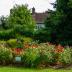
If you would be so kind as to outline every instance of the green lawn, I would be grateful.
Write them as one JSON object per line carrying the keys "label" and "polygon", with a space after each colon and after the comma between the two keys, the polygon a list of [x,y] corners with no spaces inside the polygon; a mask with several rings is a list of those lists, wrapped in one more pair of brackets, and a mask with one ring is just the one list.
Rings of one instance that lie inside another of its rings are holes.
{"label": "green lawn", "polygon": [[0,65],[0,72],[72,72],[72,69],[57,69],[59,70],[52,69],[48,68],[50,69],[30,69],[26,68],[14,67],[5,67],[7,66],[1,67]]}

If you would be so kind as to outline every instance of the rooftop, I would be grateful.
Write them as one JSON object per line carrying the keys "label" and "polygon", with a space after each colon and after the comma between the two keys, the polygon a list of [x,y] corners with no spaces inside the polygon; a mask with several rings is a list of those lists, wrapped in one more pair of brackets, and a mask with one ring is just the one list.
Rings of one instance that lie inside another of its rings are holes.
{"label": "rooftop", "polygon": [[35,8],[33,6],[32,11],[32,15],[33,19],[37,22],[35,23],[44,23],[44,21],[47,17],[48,16],[48,12],[41,13],[37,13],[35,12]]}

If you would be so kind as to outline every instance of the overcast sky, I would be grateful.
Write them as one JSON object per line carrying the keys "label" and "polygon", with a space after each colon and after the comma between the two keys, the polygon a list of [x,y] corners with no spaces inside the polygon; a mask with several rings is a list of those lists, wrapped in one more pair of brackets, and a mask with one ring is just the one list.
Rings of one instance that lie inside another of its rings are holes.
{"label": "overcast sky", "polygon": [[43,12],[49,9],[54,9],[52,8],[54,7],[49,4],[56,1],[54,0],[0,0],[0,17],[2,15],[6,15],[4,16],[9,15],[9,12],[12,7],[16,4],[28,4],[29,8],[29,9],[33,7],[37,8],[36,9],[36,12]]}

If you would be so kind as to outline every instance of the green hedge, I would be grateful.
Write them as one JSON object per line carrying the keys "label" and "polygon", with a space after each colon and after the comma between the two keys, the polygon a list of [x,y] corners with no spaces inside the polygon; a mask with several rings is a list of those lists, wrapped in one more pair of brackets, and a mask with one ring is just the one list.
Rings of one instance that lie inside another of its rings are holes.
{"label": "green hedge", "polygon": [[0,31],[0,40],[7,40],[11,38],[15,38],[15,33],[13,29],[9,29],[9,30]]}

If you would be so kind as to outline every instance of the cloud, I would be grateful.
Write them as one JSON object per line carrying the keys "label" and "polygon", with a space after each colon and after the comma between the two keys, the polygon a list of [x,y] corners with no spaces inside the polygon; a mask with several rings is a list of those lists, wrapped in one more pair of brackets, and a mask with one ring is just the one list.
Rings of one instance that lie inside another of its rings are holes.
{"label": "cloud", "polygon": [[47,10],[48,9],[53,9],[53,7],[49,4],[51,3],[55,1],[56,0],[1,0],[0,3],[0,15],[6,15],[4,16],[9,15],[9,13],[10,9],[14,6],[12,5],[19,4],[28,4],[29,6],[29,8],[35,7],[36,8],[36,12],[43,12]]}

